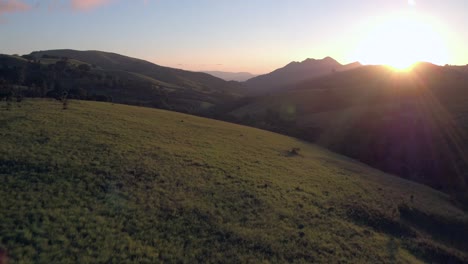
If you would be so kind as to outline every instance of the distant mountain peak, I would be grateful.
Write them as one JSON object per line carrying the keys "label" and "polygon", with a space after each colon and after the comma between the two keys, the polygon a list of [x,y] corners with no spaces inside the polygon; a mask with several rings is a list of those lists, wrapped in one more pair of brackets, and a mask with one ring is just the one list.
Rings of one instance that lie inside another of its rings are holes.
{"label": "distant mountain peak", "polygon": [[321,63],[334,64],[341,65],[340,63],[331,57],[327,56],[326,58],[320,59],[308,58],[301,62],[301,64],[310,64]]}
{"label": "distant mountain peak", "polygon": [[328,56],[324,58],[323,57],[322,61],[333,62],[338,63],[336,60],[331,57]]}
{"label": "distant mountain peak", "polygon": [[281,68],[277,69],[270,73],[258,76],[247,81],[246,84],[254,93],[259,93],[270,92],[281,89],[283,87],[309,79],[314,78],[332,73],[336,71],[343,71],[353,69],[361,66],[361,64],[357,62],[345,65],[340,63],[331,57],[328,56],[322,59],[318,59],[308,58],[301,62],[294,61]]}

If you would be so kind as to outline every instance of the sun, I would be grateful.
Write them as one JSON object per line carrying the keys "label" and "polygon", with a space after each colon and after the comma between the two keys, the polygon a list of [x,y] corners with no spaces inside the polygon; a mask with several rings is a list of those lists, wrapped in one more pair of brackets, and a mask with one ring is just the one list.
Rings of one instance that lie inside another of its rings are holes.
{"label": "sun", "polygon": [[391,15],[373,22],[371,28],[363,36],[359,43],[355,56],[357,60],[364,64],[379,64],[391,66],[393,68],[402,71],[409,70],[416,62],[425,61],[440,65],[448,62],[448,53],[447,46],[441,33],[437,25],[429,19],[419,15],[414,12],[405,12]]}

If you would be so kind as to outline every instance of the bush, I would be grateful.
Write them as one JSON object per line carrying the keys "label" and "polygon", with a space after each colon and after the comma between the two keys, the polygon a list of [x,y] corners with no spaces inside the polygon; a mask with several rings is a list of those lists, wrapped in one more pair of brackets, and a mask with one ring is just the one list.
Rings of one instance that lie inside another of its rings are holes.
{"label": "bush", "polygon": [[294,147],[296,148],[292,148],[289,152],[289,153],[291,156],[295,156],[299,155],[300,149],[301,148]]}

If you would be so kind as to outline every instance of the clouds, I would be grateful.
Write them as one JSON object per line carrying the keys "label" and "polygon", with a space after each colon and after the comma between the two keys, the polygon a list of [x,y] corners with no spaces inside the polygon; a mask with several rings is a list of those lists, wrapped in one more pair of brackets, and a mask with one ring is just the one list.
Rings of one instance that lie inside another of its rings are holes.
{"label": "clouds", "polygon": [[31,9],[31,6],[19,0],[0,0],[0,16],[4,15],[3,14],[19,12],[23,12],[28,10]]}
{"label": "clouds", "polygon": [[112,2],[111,0],[71,0],[71,5],[74,10],[83,11],[91,10],[92,9],[108,4]]}
{"label": "clouds", "polygon": [[46,8],[50,11],[58,11],[71,10],[80,12],[84,12],[93,10],[102,7],[116,3],[128,1],[140,4],[147,4],[152,0],[141,0],[137,1],[133,0],[36,0],[32,2],[35,4],[31,4],[24,0],[0,0],[0,23],[8,21],[2,17],[7,14],[23,12],[31,10],[34,11],[42,8]]}
{"label": "clouds", "polygon": [[[103,6],[114,3],[120,1],[118,0],[70,0],[72,9],[76,11],[87,11]],[[140,3],[148,4],[151,0],[142,0],[138,1],[132,0],[120,0],[123,1],[130,1]]]}
{"label": "clouds", "polygon": [[38,0],[36,7],[41,8],[46,8],[50,11],[74,11],[83,12],[92,10],[118,1],[119,0]]}
{"label": "clouds", "polygon": [[7,22],[7,21],[4,17],[5,14],[21,12],[27,11],[32,8],[30,5],[20,0],[0,0],[0,24],[8,23]]}

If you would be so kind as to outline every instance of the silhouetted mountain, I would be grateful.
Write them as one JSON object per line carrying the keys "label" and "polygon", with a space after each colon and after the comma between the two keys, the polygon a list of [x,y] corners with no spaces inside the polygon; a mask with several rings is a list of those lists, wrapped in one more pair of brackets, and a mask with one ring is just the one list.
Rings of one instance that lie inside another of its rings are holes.
{"label": "silhouetted mountain", "polygon": [[301,62],[292,62],[284,67],[267,74],[258,76],[249,80],[245,83],[249,93],[254,94],[262,94],[271,92],[275,92],[281,89],[282,87],[321,76],[332,74],[336,72],[348,70],[362,66],[357,62],[345,65],[344,66],[329,56],[321,60],[307,59]]}
{"label": "silhouetted mountain", "polygon": [[214,71],[205,71],[205,73],[212,75],[219,78],[223,79],[227,81],[234,81],[243,82],[256,76],[258,76],[247,72],[232,72]]}

